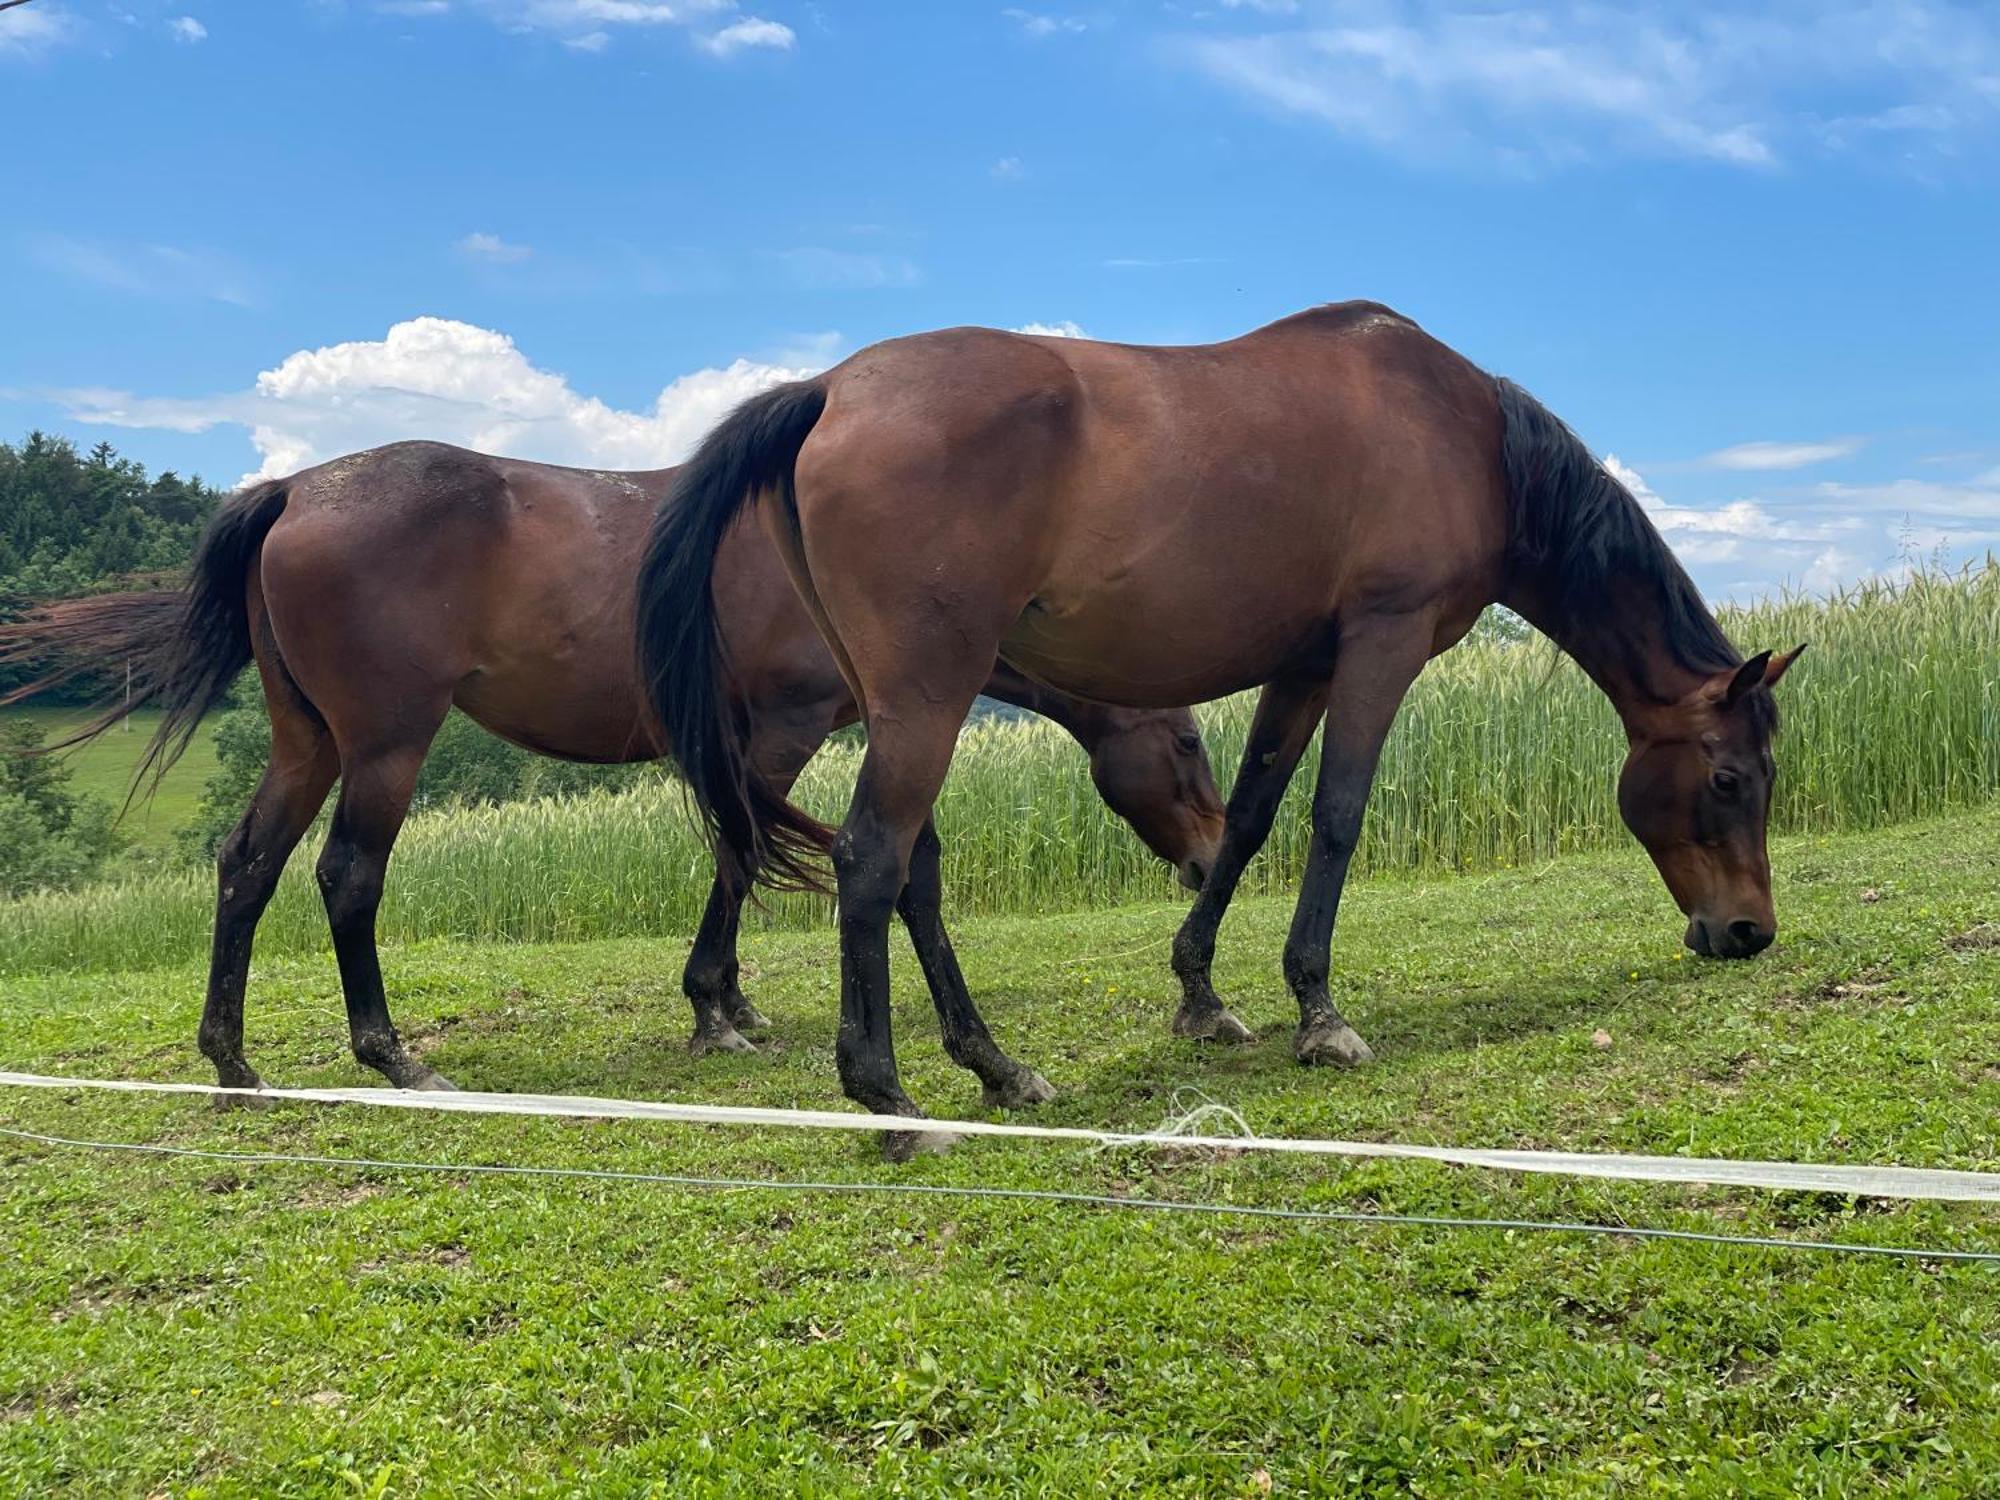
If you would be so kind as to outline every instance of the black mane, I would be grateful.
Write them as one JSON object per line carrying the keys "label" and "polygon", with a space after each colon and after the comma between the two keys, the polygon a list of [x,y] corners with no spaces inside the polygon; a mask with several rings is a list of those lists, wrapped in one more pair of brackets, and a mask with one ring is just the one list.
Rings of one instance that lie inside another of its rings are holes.
{"label": "black mane", "polygon": [[1716,672],[1740,665],[1743,659],[1721,629],[1690,578],[1632,494],[1592,454],[1572,430],[1525,390],[1505,378],[1494,380],[1505,427],[1503,459],[1510,494],[1509,563],[1539,578],[1556,635],[1574,637],[1628,606],[1621,597],[1635,585],[1656,589],[1664,639],[1677,661],[1694,672]]}

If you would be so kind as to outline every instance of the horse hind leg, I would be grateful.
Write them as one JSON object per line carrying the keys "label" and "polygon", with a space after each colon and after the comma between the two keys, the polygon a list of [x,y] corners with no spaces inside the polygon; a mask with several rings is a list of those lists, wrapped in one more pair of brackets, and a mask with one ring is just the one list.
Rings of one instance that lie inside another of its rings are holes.
{"label": "horse hind leg", "polygon": [[933,998],[948,1056],[980,1078],[983,1085],[982,1105],[987,1108],[1019,1108],[1049,1101],[1056,1092],[1042,1075],[1008,1056],[999,1048],[974,1004],[941,918],[941,848],[933,820],[927,818],[912,850],[908,875],[898,906]]}
{"label": "horse hind leg", "polygon": [[337,774],[338,762],[328,728],[271,654],[258,653],[271,724],[271,746],[266,768],[244,815],[219,846],[217,857],[218,891],[207,992],[198,1034],[198,1048],[213,1064],[223,1088],[261,1088],[261,1079],[245,1060],[243,1007],[255,930],[294,848],[317,814]]}
{"label": "horse hind leg", "polygon": [[342,745],[341,791],[317,874],[330,926],[348,1014],[354,1056],[400,1088],[450,1090],[456,1087],[411,1054],[398,1034],[388,1010],[376,943],[376,920],[391,850],[405,817],[425,755],[449,703],[441,698],[420,718],[413,714],[400,720],[396,736],[359,748]]}

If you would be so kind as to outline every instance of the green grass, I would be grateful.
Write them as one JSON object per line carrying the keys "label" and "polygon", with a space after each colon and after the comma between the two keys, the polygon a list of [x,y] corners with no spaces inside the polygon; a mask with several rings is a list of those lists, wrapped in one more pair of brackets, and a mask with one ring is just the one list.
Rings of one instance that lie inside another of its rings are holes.
{"label": "green grass", "polygon": [[[1406,1494],[1988,1495],[2000,1463],[2000,1271],[1987,1268],[1491,1231],[1315,1227],[974,1201],[835,1197],[132,1158],[0,1143],[0,1494],[106,1496],[965,1493]],[[1337,998],[1380,1054],[1364,1072],[1303,1072],[1288,1058],[1291,1005],[1276,974],[1288,903],[1245,901],[1225,927],[1217,979],[1261,1041],[1215,1052],[1169,1038],[1171,905],[957,923],[958,950],[999,1038],[1063,1091],[1037,1118],[1123,1129],[1155,1125],[1184,1084],[1240,1108],[1260,1132],[2000,1169],[2000,810],[1878,833],[1785,838],[1774,847],[1782,937],[1768,955],[1732,966],[1682,956],[1677,917],[1636,849],[1470,878],[1362,882],[1351,891],[1336,948]],[[48,1133],[198,1147],[808,1179],[994,1184],[1253,1203],[1618,1222],[1940,1247],[2000,1249],[1991,1210],[1542,1179],[1397,1162],[1343,1164],[974,1142],[893,1170],[855,1138],[646,1125],[415,1116],[300,1106],[222,1115],[183,1100],[4,1092],[0,1121]],[[462,1085],[778,1105],[834,1103],[831,934],[750,935],[748,986],[778,1027],[764,1054],[693,1063],[684,1052],[679,939],[566,946],[415,944],[385,954],[404,1031]],[[197,964],[36,977],[0,983],[0,1057],[9,1068],[196,1080]],[[321,953],[259,960],[250,997],[251,1055],[277,1084],[354,1084],[332,964]],[[895,1000],[906,1082],[938,1114],[975,1110],[977,1084],[944,1061],[911,958],[898,943]]]}
{"label": "green grass", "polygon": [[[142,853],[165,854],[172,848],[176,831],[193,820],[204,783],[215,772],[217,760],[211,735],[198,733],[185,756],[170,769],[151,798],[134,802],[120,824],[120,830]],[[73,791],[101,799],[117,809],[124,806],[136,766],[160,718],[159,710],[141,709],[123,726],[63,754]],[[51,739],[89,719],[87,711],[59,708],[16,707],[0,709],[0,726],[10,720],[25,720],[41,726]]]}
{"label": "green grass", "polygon": [[[2000,795],[2000,563],[1977,573],[1860,589],[1829,604],[1795,599],[1727,616],[1731,635],[1749,645],[1813,645],[1784,683],[1775,828],[1806,833],[1861,829],[1983,804]],[[1613,801],[1623,742],[1609,705],[1578,671],[1543,645],[1469,642],[1431,665],[1404,707],[1375,783],[1358,871],[1497,870],[1627,841]],[[394,941],[437,938],[572,941],[647,934],[698,920],[712,868],[673,785],[654,781],[627,793],[447,811],[414,817],[397,846],[381,928]],[[938,810],[951,913],[1056,912],[1169,898],[1173,878],[1101,804],[1076,745],[1047,723],[989,723],[966,731]],[[0,973],[120,965],[136,950],[167,960],[206,952],[214,894],[209,871],[183,868],[86,890],[0,905]],[[258,939],[265,954],[311,952],[325,941],[310,852],[296,859]],[[1307,755],[1247,890],[1287,890],[1304,866],[1314,754]],[[834,744],[807,770],[799,800],[837,822],[853,786],[859,750]],[[1247,695],[1202,710],[1212,757],[1225,782],[1233,773],[1251,714]],[[825,901],[777,899],[759,920],[799,929],[826,922]]]}

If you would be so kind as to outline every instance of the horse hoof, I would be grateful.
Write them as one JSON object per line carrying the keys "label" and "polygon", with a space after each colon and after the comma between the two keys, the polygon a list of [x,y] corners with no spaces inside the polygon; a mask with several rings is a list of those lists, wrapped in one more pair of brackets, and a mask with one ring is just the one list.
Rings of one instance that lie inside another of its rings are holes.
{"label": "horse hoof", "polygon": [[1175,1018],[1172,1029],[1174,1035],[1188,1039],[1234,1045],[1249,1043],[1254,1040],[1254,1033],[1226,1009],[1219,1006],[1212,1009],[1193,1011],[1184,1006]]}
{"label": "horse hoof", "polygon": [[724,1023],[718,1026],[706,1027],[696,1031],[689,1040],[688,1049],[692,1057],[699,1058],[718,1053],[754,1053],[758,1048],[731,1025]]}
{"label": "horse hoof", "polygon": [[1295,1038],[1294,1048],[1295,1056],[1302,1065],[1351,1067],[1371,1062],[1374,1056],[1373,1051],[1354,1029],[1344,1022],[1323,1022],[1301,1027]]}
{"label": "horse hoof", "polygon": [[416,1091],[433,1092],[456,1092],[460,1091],[457,1085],[439,1073],[425,1069],[421,1075],[409,1083],[403,1086]]}
{"label": "horse hoof", "polygon": [[942,1155],[962,1138],[950,1132],[934,1131],[888,1131],[882,1135],[882,1153],[885,1161],[895,1164],[905,1163],[921,1155]]}
{"label": "horse hoof", "polygon": [[752,1004],[746,999],[730,1010],[730,1020],[738,1031],[758,1031],[771,1029],[773,1023]]}
{"label": "horse hoof", "polygon": [[1000,1085],[989,1084],[983,1089],[982,1104],[985,1109],[1011,1109],[1027,1107],[1047,1102],[1056,1097],[1056,1091],[1042,1075],[1032,1069],[1022,1068]]}

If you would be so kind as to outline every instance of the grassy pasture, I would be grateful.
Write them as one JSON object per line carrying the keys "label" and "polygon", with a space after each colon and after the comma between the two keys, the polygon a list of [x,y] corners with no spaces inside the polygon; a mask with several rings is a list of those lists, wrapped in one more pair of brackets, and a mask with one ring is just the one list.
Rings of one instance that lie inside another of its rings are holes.
{"label": "grassy pasture", "polygon": [[[0,1494],[106,1496],[965,1493],[1568,1495],[1987,1495],[2000,1468],[2000,1269],[1518,1233],[1312,1226],[959,1200],[823,1196],[93,1156],[0,1138]],[[1642,856],[1629,847],[1463,879],[1372,879],[1351,890],[1336,948],[1336,997],[1381,1054],[1361,1073],[1301,1072],[1286,1051],[1292,1008],[1276,973],[1289,903],[1248,899],[1225,927],[1216,977],[1261,1041],[1223,1052],[1169,1038],[1171,905],[959,922],[959,951],[999,1037],[1063,1091],[1040,1119],[1138,1129],[1159,1122],[1182,1084],[1237,1106],[1261,1132],[2000,1169],[2000,810],[1883,831],[1777,841],[1779,946],[1748,965],[1683,957],[1675,914]],[[187,1101],[1,1092],[0,1123],[55,1134],[211,1148],[471,1163],[503,1161],[749,1177],[1051,1187],[1211,1201],[1618,1222],[1954,1248],[2000,1248],[1990,1210],[1511,1177],[1404,1163],[1331,1164],[977,1143],[892,1171],[859,1139],[626,1124],[434,1118],[295,1107],[220,1115]],[[834,1101],[830,932],[750,935],[748,987],[778,1024],[762,1055],[691,1062],[676,981],[680,943],[410,944],[385,955],[400,1018],[435,1063],[466,1085],[817,1107]],[[21,976],[0,984],[0,1058],[11,1068],[195,1080],[200,966],[137,947],[114,972]],[[252,1054],[275,1083],[353,1084],[333,965],[322,955],[261,958],[249,1004]],[[939,1114],[975,1109],[977,1084],[944,1061],[911,958],[898,944],[896,1010],[907,1082]]]}
{"label": "grassy pasture", "polygon": [[[1732,637],[1752,648],[1813,645],[1784,684],[1775,827],[1813,833],[1872,828],[2000,797],[2000,563],[1977,573],[1861,588],[1834,602],[1784,601],[1725,616]],[[1431,665],[1404,706],[1373,792],[1357,869],[1424,873],[1505,869],[1626,842],[1613,799],[1623,740],[1608,704],[1577,670],[1537,639],[1527,644],[1469,641]],[[399,842],[381,922],[387,938],[580,942],[693,926],[706,895],[710,865],[672,784],[657,781],[620,794],[419,814]],[[1041,723],[990,723],[966,731],[939,809],[951,914],[1055,912],[1168,898],[1173,881],[1098,801],[1082,756],[1062,732]],[[205,953],[214,896],[209,872],[185,868],[107,886],[0,905],[0,973],[124,965],[135,951],[166,961]],[[297,859],[259,935],[261,953],[313,953],[327,942],[308,852]],[[1304,865],[1313,756],[1309,754],[1246,890],[1289,890]],[[799,798],[837,821],[853,784],[859,751],[834,744],[809,767]],[[1212,757],[1224,782],[1233,774],[1252,709],[1247,695],[1202,710]],[[825,922],[826,903],[791,897],[756,920],[798,929]]]}
{"label": "grassy pasture", "polygon": [[[191,742],[187,753],[166,775],[152,797],[135,801],[118,827],[138,850],[163,855],[172,849],[174,833],[193,818],[204,783],[217,767],[211,736],[202,731]],[[140,757],[161,716],[158,710],[141,709],[131,717],[129,730],[122,726],[97,739],[63,754],[71,775],[71,790],[98,798],[116,808],[123,807]],[[12,720],[38,724],[52,741],[90,718],[87,712],[72,708],[38,708],[18,706],[0,710],[0,727]]]}

